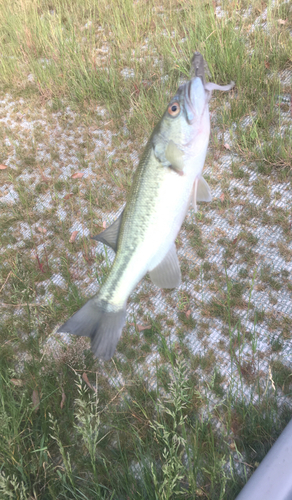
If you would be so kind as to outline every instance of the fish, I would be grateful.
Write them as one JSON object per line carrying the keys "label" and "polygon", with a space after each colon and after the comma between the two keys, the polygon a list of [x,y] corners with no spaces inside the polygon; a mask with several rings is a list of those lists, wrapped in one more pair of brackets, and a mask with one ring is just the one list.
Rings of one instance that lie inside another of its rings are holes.
{"label": "fish", "polygon": [[202,175],[209,140],[210,130],[209,101],[213,90],[229,91],[234,85],[234,81],[223,87],[205,80],[203,55],[195,51],[191,64],[195,76],[179,87],[176,93],[169,102],[164,113],[150,136],[133,177],[133,181],[124,210],[112,225],[93,238],[112,248],[116,253],[114,261],[108,276],[97,294],[93,297],[60,327],[57,331],[91,338],[91,345],[94,356],[107,361],[113,356],[126,321],[126,307],[128,298],[140,280],[148,273],[153,284],[160,288],[177,288],[181,282],[181,273],[175,245],[175,241],[190,205],[197,211],[197,202],[203,201],[208,202],[212,200],[210,188]]}

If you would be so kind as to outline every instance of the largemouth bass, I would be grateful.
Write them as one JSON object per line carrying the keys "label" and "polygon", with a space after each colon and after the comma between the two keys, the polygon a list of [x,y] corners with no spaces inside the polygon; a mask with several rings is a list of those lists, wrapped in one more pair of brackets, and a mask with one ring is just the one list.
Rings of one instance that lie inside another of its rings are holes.
{"label": "largemouth bass", "polygon": [[57,331],[90,337],[94,356],[107,360],[113,356],[125,322],[127,299],[140,280],[149,272],[152,283],[161,288],[173,288],[179,286],[182,279],[174,242],[180,229],[190,204],[196,209],[197,201],[211,201],[211,190],[202,175],[210,134],[210,123],[208,103],[213,89],[230,90],[234,83],[223,87],[212,83],[206,83],[204,73],[204,60],[201,54],[195,53],[192,61],[195,77],[179,87],[176,94],[170,101],[161,119],[154,129],[148,141],[134,176],[128,199],[122,214],[111,226],[94,238],[108,245],[115,250],[116,256],[109,275],[97,295],[92,298],[63,325]]}

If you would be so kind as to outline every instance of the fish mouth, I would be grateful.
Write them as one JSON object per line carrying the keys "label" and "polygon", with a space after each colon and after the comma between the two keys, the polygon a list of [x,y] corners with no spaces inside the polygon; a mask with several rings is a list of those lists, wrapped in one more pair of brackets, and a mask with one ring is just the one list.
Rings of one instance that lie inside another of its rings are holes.
{"label": "fish mouth", "polygon": [[189,125],[191,125],[203,114],[207,100],[207,96],[205,91],[203,78],[200,76],[196,76],[180,88],[182,96],[184,100],[185,108],[186,119]]}
{"label": "fish mouth", "polygon": [[193,56],[191,62],[191,72],[193,76],[190,81],[185,84],[183,91],[185,103],[186,115],[187,120],[189,124],[192,124],[196,118],[199,118],[203,114],[205,107],[207,101],[208,103],[208,92],[206,92],[205,86],[206,82],[205,77],[205,62],[203,57],[201,53],[196,51]]}

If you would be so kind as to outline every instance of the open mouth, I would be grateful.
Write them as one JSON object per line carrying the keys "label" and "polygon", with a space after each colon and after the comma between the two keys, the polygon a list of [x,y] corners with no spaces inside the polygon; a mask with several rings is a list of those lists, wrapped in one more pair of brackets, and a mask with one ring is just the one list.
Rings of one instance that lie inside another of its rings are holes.
{"label": "open mouth", "polygon": [[[184,98],[185,103],[186,117],[188,124],[193,124],[194,120],[199,118],[197,116],[203,113],[205,106],[205,92],[204,96],[200,88],[203,84],[201,77],[195,77],[195,78],[186,83],[182,90]],[[204,100],[203,105],[198,105],[198,101],[202,99]]]}

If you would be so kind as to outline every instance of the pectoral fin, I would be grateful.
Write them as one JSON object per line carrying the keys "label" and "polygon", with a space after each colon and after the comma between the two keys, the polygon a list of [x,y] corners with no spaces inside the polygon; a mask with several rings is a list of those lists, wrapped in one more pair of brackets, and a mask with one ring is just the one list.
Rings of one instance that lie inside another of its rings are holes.
{"label": "pectoral fin", "polygon": [[183,153],[176,145],[171,139],[166,146],[166,141],[158,141],[153,147],[154,152],[155,156],[161,163],[164,167],[172,169],[180,175],[183,175],[183,170],[184,166],[183,161]]}
{"label": "pectoral fin", "polygon": [[193,206],[196,213],[197,211],[197,202],[201,201],[208,202],[212,201],[212,197],[210,188],[203,176],[200,176],[199,178],[195,180],[193,190]]}
{"label": "pectoral fin", "polygon": [[165,155],[166,159],[170,162],[170,168],[171,168],[181,175],[183,174],[184,163],[183,162],[183,154],[182,152],[176,145],[172,140],[170,140],[167,146],[165,151]]}
{"label": "pectoral fin", "polygon": [[122,221],[123,211],[121,214],[116,220],[113,224],[103,231],[96,236],[92,237],[93,240],[99,241],[105,244],[110,247],[116,252],[117,250],[117,246],[120,227]]}
{"label": "pectoral fin", "polygon": [[174,288],[179,286],[181,282],[181,273],[178,258],[176,252],[175,244],[173,243],[168,253],[165,257],[160,264],[153,269],[149,271],[150,278],[153,283],[160,288]]}

